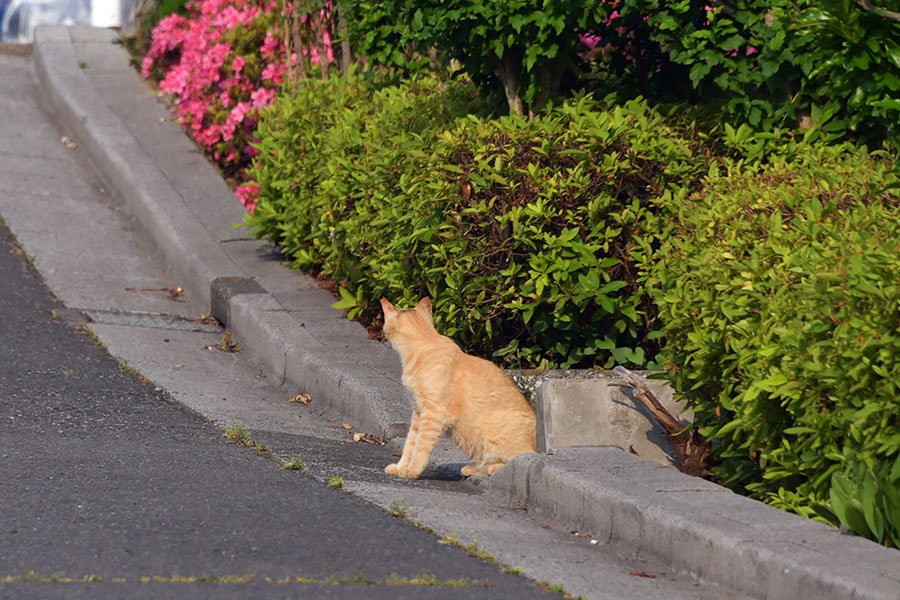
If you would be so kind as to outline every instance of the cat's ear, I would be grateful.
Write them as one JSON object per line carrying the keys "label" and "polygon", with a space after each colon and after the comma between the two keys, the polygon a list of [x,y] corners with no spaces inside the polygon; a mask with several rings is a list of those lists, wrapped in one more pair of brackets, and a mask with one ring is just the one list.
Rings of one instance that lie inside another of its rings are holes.
{"label": "cat's ear", "polygon": [[424,296],[415,307],[417,311],[426,313],[427,315],[431,316],[432,312],[432,304],[430,298]]}
{"label": "cat's ear", "polygon": [[383,310],[385,322],[396,317],[399,312],[397,308],[385,298],[381,298],[380,301]]}

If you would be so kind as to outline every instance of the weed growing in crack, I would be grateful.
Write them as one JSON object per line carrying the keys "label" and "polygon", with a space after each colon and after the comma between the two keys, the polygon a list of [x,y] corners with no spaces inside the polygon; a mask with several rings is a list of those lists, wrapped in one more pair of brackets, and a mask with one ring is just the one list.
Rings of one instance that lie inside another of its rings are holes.
{"label": "weed growing in crack", "polygon": [[406,520],[407,516],[407,507],[401,499],[392,501],[387,510],[389,514],[399,519]]}
{"label": "weed growing in crack", "polygon": [[135,376],[140,382],[145,384],[150,381],[136,369],[130,366],[126,361],[122,361],[124,362],[119,363],[118,367],[121,372],[125,374],[129,374]]}
{"label": "weed growing in crack", "polygon": [[250,447],[253,443],[250,432],[244,425],[239,423],[231,427],[226,428],[226,435],[234,442],[238,444]]}
{"label": "weed growing in crack", "polygon": [[302,472],[306,467],[305,461],[301,457],[297,455],[293,455],[291,459],[287,461],[282,464],[282,468],[288,470],[292,470]]}

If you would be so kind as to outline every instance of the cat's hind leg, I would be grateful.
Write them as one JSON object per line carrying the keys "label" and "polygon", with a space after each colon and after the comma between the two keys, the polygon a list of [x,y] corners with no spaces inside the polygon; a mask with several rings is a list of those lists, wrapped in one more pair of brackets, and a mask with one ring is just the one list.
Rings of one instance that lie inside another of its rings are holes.
{"label": "cat's hind leg", "polygon": [[406,469],[414,452],[416,440],[419,428],[419,411],[413,410],[409,429],[400,459],[397,463],[390,464],[385,468],[385,472],[390,475],[397,475],[402,469]]}

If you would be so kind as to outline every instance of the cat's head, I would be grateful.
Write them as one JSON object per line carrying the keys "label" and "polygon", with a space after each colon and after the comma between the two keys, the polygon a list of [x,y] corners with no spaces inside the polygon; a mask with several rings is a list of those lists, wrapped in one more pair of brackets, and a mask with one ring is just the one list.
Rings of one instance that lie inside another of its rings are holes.
{"label": "cat's head", "polygon": [[383,331],[388,340],[395,341],[398,336],[406,336],[413,335],[417,332],[422,333],[434,331],[432,320],[432,305],[429,298],[425,297],[412,309],[400,310],[385,298],[380,299],[384,315],[384,324]]}

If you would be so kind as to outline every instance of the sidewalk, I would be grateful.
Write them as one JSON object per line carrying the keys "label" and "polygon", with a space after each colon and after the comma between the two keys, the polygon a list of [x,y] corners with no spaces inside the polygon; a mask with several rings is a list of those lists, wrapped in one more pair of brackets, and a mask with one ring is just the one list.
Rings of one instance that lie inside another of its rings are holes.
{"label": "sidewalk", "polygon": [[[158,259],[194,302],[224,322],[238,341],[251,350],[272,377],[314,397],[318,404],[386,440],[405,435],[409,410],[397,357],[391,349],[367,338],[365,329],[331,309],[332,297],[312,280],[281,265],[277,256],[259,253],[261,242],[246,240],[233,226],[241,221],[243,209],[220,178],[130,67],[128,55],[110,30],[52,27],[37,30],[33,54],[43,91],[74,139],[85,149],[109,186],[117,192],[135,225],[155,247]],[[692,478],[610,447],[561,449],[550,455],[522,455],[490,478],[490,492],[573,529],[592,532],[596,540],[616,542],[667,563],[671,567],[760,598],[900,599],[900,553],[747,499],[708,482]]]}

